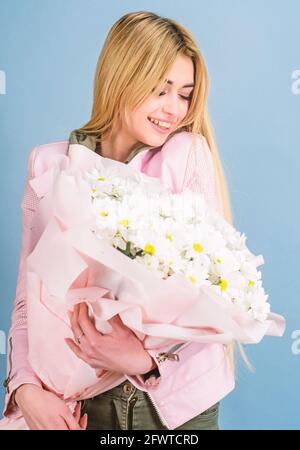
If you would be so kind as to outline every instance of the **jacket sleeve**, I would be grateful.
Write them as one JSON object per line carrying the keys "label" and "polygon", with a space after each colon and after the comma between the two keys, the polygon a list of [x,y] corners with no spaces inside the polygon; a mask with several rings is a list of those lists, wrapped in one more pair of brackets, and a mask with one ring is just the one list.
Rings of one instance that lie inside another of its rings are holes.
{"label": "jacket sleeve", "polygon": [[[217,191],[216,176],[211,151],[204,136],[196,134],[193,146],[188,140],[189,147],[185,172],[183,179],[182,191],[189,188],[192,192],[202,194],[208,206],[223,215],[223,211]],[[164,349],[163,352],[156,350],[147,350],[153,361],[153,365],[151,371],[146,374],[133,376],[126,375],[127,378],[138,388],[143,390],[150,386],[150,375],[154,376],[156,379],[152,381],[152,385],[158,385],[161,379],[171,374],[176,378],[176,367],[179,361],[183,362],[183,353],[177,355],[175,351],[179,348],[178,345],[168,349]],[[199,348],[198,343],[190,342],[181,344],[185,346],[195,347],[195,354]]]}
{"label": "jacket sleeve", "polygon": [[13,309],[11,316],[11,327],[8,334],[7,349],[7,363],[6,378],[3,384],[6,389],[5,404],[3,415],[9,417],[17,410],[13,398],[14,391],[22,384],[28,383],[42,386],[41,382],[34,372],[29,363],[27,358],[28,350],[27,325],[26,292],[26,258],[33,249],[34,243],[32,239],[31,226],[33,218],[38,202],[38,198],[28,182],[33,176],[33,167],[36,155],[37,148],[34,148],[29,155],[25,188],[21,204],[22,214],[22,237],[15,299]]}

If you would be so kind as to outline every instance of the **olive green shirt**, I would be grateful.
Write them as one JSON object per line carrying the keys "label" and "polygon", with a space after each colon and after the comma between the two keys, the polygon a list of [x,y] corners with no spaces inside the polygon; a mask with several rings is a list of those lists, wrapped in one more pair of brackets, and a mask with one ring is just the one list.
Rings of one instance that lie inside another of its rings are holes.
{"label": "olive green shirt", "polygon": [[[90,149],[91,150],[96,152],[101,155],[101,145],[99,141],[99,138],[97,142],[96,136],[90,135],[85,134],[77,130],[73,130],[70,134],[69,139],[69,144],[78,144],[83,145]],[[151,148],[148,146],[142,146],[142,147],[132,150],[124,163],[126,164],[130,162],[138,153],[147,148]]]}

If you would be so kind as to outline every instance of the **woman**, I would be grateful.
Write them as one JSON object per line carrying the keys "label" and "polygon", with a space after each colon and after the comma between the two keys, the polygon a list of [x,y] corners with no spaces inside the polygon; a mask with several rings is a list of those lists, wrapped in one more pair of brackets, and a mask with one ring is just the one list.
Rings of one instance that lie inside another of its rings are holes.
{"label": "woman", "polygon": [[[38,148],[30,155],[27,185],[22,205],[24,212],[24,233],[17,292],[9,338],[6,386],[5,417],[13,415],[18,405],[30,429],[218,429],[219,401],[234,388],[234,358],[233,345],[188,343],[183,347],[167,348],[162,357],[153,351],[146,351],[133,332],[125,327],[117,317],[110,322],[114,330],[103,346],[102,336],[93,326],[84,303],[75,309],[71,319],[74,341],[68,340],[69,347],[78,357],[94,367],[104,368],[124,374],[124,381],[106,392],[77,404],[73,415],[62,399],[46,389],[26,360],[26,300],[24,296],[24,260],[35,243],[30,241],[30,225],[38,200],[28,186],[29,178],[33,176],[35,163],[41,153]],[[171,143],[180,156],[185,152],[184,147],[192,135],[199,135],[197,154],[186,152],[187,157],[177,175],[184,174],[181,188],[188,187],[196,192],[201,191],[211,205],[224,215],[228,222],[232,221],[226,184],[207,111],[208,77],[204,60],[190,32],[176,22],[149,12],[134,12],[121,17],[110,30],[100,55],[95,76],[93,108],[91,118],[85,126],[71,133],[69,144],[82,144],[103,156],[134,165],[143,152],[144,172],[147,173],[148,161],[169,145],[168,164],[172,167]],[[57,148],[68,151],[68,142],[45,145],[43,152]]]}

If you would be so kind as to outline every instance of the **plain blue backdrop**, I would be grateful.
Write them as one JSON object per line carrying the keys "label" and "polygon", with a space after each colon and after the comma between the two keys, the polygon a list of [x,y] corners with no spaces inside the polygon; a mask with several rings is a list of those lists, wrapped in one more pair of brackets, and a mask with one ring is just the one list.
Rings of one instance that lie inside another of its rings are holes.
{"label": "plain blue backdrop", "polygon": [[[86,122],[90,116],[94,73],[98,56],[106,36],[113,23],[125,13],[146,10],[178,20],[192,31],[206,60],[211,84],[209,100],[209,109],[216,132],[217,142],[229,185],[236,227],[247,235],[247,245],[256,254],[263,254],[266,263],[261,267],[265,287],[273,310],[285,316],[288,323],[284,337],[267,337],[258,345],[245,347],[256,370],[255,375],[239,365],[237,387],[221,402],[220,427],[224,429],[299,429],[300,359],[297,342],[292,339],[293,331],[300,329],[299,278],[299,192],[298,188],[300,157],[300,84],[296,81],[300,74],[300,2],[296,0],[210,0],[160,1],[40,0],[0,0],[0,70],[6,85],[0,96],[1,176],[1,269],[0,330],[7,335],[10,325],[10,316],[15,293],[21,234],[21,213],[20,204],[24,188],[28,153],[34,146],[68,138],[70,131]],[[0,379],[5,380],[6,354],[0,354]],[[4,399],[4,388],[0,386],[0,407]]]}

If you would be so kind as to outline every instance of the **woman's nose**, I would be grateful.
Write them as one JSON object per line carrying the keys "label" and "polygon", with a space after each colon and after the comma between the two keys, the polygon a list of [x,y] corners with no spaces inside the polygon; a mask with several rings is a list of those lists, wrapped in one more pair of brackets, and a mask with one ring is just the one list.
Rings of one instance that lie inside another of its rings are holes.
{"label": "woman's nose", "polygon": [[169,115],[170,119],[174,120],[178,117],[180,113],[180,109],[179,100],[177,96],[175,95],[169,95],[171,96],[166,96],[165,101],[163,107],[163,111]]}

